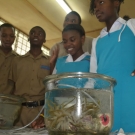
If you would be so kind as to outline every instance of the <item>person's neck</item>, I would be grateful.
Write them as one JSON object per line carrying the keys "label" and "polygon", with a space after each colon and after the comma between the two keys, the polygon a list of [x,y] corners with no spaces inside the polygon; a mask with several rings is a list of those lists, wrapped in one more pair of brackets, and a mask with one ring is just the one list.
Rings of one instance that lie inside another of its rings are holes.
{"label": "person's neck", "polygon": [[72,55],[73,61],[74,61],[79,58],[82,54],[84,54],[83,50],[80,51],[76,54]]}
{"label": "person's neck", "polygon": [[42,51],[40,47],[31,47],[30,49],[30,53],[34,56],[33,57],[37,58],[36,57],[41,54]]}
{"label": "person's neck", "polygon": [[118,16],[113,17],[107,21],[106,20],[105,24],[106,22],[107,32],[109,32],[111,28],[114,23],[118,18],[120,16],[116,15]]}
{"label": "person's neck", "polygon": [[0,48],[6,56],[7,55],[12,51],[12,48],[4,48],[2,45]]}

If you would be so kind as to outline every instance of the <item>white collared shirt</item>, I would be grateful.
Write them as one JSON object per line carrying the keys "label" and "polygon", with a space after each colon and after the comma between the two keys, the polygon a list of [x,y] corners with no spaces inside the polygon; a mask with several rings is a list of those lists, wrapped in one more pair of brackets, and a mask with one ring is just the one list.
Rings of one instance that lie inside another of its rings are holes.
{"label": "white collared shirt", "polygon": [[126,21],[120,17],[114,22],[114,23],[108,33],[107,31],[107,27],[103,28],[100,33],[100,37],[103,37],[110,33],[114,32],[118,30],[120,30],[124,23],[125,25],[126,23]]}
{"label": "white collared shirt", "polygon": [[[76,62],[80,61],[86,57],[87,55],[91,55],[87,52],[86,52],[83,54],[74,61],[73,60],[72,56],[70,54],[66,55],[68,56],[65,62],[65,63],[72,62]],[[56,71],[57,73],[56,67],[55,67],[52,74],[56,74]]]}

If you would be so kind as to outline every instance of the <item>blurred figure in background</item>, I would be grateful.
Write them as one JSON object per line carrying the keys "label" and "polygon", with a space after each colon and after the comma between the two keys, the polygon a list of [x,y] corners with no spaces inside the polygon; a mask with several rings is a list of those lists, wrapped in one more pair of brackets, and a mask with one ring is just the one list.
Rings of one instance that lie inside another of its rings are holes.
{"label": "blurred figure in background", "polygon": [[13,92],[14,84],[13,85],[12,81],[8,80],[9,76],[9,73],[11,66],[12,61],[17,54],[12,50],[12,46],[14,42],[15,38],[15,30],[14,26],[8,23],[5,23],[0,26],[0,39],[1,43],[0,50],[0,94],[11,94]]}

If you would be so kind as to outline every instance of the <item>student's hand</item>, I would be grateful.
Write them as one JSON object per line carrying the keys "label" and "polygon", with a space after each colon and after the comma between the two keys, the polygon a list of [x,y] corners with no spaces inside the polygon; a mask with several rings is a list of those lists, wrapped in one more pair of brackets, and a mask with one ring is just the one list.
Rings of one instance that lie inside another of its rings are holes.
{"label": "student's hand", "polygon": [[37,129],[45,127],[44,118],[45,117],[39,116],[39,118],[32,123],[31,126],[33,129]]}
{"label": "student's hand", "polygon": [[131,76],[135,76],[135,69],[131,74]]}
{"label": "student's hand", "polygon": [[57,45],[55,49],[55,50],[52,51],[52,54],[50,58],[50,64],[52,64],[56,63],[57,57],[58,59],[59,50],[59,46]]}
{"label": "student's hand", "polygon": [[59,48],[57,44],[57,48],[56,46],[55,51],[54,49],[50,58],[50,73],[51,75],[53,71],[58,57],[59,52]]}

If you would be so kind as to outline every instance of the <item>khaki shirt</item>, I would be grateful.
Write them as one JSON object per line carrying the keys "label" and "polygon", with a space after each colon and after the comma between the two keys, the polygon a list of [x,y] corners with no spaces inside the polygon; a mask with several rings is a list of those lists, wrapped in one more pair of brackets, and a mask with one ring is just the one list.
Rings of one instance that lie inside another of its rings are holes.
{"label": "khaki shirt", "polygon": [[[53,50],[55,50],[55,49],[57,46],[57,44],[59,48],[59,52],[58,57],[65,56],[67,55],[67,53],[62,42],[58,42],[60,43],[57,43],[52,47],[50,51],[50,55],[52,55]],[[92,40],[94,39],[90,37],[85,37],[85,41],[82,47],[83,47],[83,51],[85,52],[89,52],[91,54]]]}
{"label": "khaki shirt", "polygon": [[28,101],[36,101],[43,100],[45,95],[45,88],[43,83],[43,79],[48,75],[50,74],[49,59],[45,54],[41,53],[38,57],[34,58],[29,52],[25,54],[25,55],[17,57],[18,58],[14,59],[11,70],[9,79],[10,79],[15,82],[15,88],[16,86],[14,93],[15,95],[19,95],[23,97]]}
{"label": "khaki shirt", "polygon": [[9,74],[11,66],[12,60],[18,55],[13,51],[12,51],[7,55],[5,55],[3,51],[0,49],[0,93],[7,94],[11,94],[13,91],[13,86],[14,86],[12,82],[8,80],[9,76]]}

